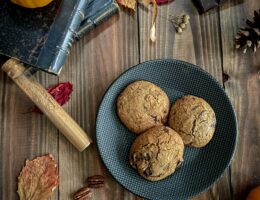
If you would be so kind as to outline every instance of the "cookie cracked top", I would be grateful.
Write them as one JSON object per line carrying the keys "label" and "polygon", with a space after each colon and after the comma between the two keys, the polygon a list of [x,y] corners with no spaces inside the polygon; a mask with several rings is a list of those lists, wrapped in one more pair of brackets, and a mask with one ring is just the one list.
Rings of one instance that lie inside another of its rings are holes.
{"label": "cookie cracked top", "polygon": [[184,148],[184,144],[181,138],[175,131],[168,127],[164,126],[158,126],[153,128],[152,128],[138,136],[133,143],[131,147],[130,154],[130,163],[132,167],[136,169],[141,176],[148,180],[152,181],[156,181],[161,180],[172,174],[180,164],[183,160]]}
{"label": "cookie cracked top", "polygon": [[213,136],[215,131],[216,123],[216,117],[214,111],[210,105],[206,101],[201,98],[191,95],[187,95],[177,100],[173,105],[170,112],[169,119],[169,126],[179,133],[183,140],[185,145],[189,145],[195,147],[203,147],[209,143]]}
{"label": "cookie cracked top", "polygon": [[135,133],[141,133],[155,126],[162,125],[167,122],[167,118],[169,111],[170,106],[169,99],[165,92],[160,88],[152,83],[147,81],[135,81],[126,87],[123,91],[119,96],[117,100],[117,112],[120,119],[125,126],[130,130]]}

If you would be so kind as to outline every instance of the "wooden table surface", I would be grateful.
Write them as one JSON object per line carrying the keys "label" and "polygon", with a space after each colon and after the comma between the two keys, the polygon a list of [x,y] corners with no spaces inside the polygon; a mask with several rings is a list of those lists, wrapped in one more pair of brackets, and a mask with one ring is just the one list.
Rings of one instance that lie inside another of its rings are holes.
{"label": "wooden table surface", "polygon": [[[74,86],[74,91],[69,102],[63,107],[83,128],[95,141],[95,118],[100,101],[105,91],[116,77],[130,67],[144,61],[159,58],[174,58],[184,60],[200,66],[211,74],[222,84],[230,98],[237,114],[239,126],[239,141],[232,164],[225,172],[221,179],[207,191],[193,199],[200,200],[208,200],[212,199],[227,200],[232,199],[236,200],[243,199],[251,188],[260,184],[260,74],[260,51],[254,55],[250,50],[246,55],[234,48],[234,37],[240,26],[245,24],[245,19],[252,16],[253,10],[260,8],[260,0],[227,0],[218,8],[212,10],[200,16],[190,0],[176,0],[172,3],[159,7],[157,26],[157,41],[153,44],[149,42],[149,30],[151,22],[151,13],[139,6],[135,14],[122,8],[119,15],[115,15],[73,46],[63,71],[59,77],[40,72],[36,75],[39,82],[46,87],[50,86],[59,82],[70,81]],[[59,165],[60,183],[51,200],[65,200],[70,199],[73,192],[83,185],[86,177],[95,174],[103,174],[107,179],[107,187],[94,192],[93,200],[129,200],[137,198],[116,182],[107,171],[100,159],[95,142],[88,149],[80,154],[50,122],[45,116],[26,112],[34,105],[4,73],[0,71],[0,199],[7,200],[19,199],[16,193],[17,187],[17,178],[26,158],[30,158],[52,152]],[[183,12],[189,14],[191,18],[187,30],[180,35],[176,33],[168,19],[170,14],[179,14]],[[230,78],[226,81],[227,74]]]}

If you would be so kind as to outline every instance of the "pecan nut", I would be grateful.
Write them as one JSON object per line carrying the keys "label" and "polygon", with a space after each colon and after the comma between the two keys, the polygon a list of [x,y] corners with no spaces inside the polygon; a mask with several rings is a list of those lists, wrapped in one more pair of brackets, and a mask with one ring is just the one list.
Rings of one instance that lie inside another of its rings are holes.
{"label": "pecan nut", "polygon": [[91,189],[88,187],[83,187],[76,192],[75,193],[73,196],[73,200],[90,200],[90,199],[92,195]]}
{"label": "pecan nut", "polygon": [[87,178],[87,186],[90,188],[101,188],[105,186],[105,178],[101,175],[94,175]]}

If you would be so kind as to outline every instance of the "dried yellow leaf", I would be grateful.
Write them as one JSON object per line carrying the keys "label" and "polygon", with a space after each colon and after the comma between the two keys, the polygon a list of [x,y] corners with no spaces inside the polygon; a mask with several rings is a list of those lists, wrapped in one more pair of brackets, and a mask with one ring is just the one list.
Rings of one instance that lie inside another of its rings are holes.
{"label": "dried yellow leaf", "polygon": [[136,0],[117,0],[117,3],[120,5],[130,9],[135,10],[136,4]]}

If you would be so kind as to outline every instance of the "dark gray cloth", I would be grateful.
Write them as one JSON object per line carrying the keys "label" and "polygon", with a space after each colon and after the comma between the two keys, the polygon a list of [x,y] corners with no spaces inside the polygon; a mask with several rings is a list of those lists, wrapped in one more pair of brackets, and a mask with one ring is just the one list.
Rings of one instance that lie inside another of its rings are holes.
{"label": "dark gray cloth", "polygon": [[81,12],[86,10],[86,9],[91,0],[56,0],[44,8],[30,9],[24,8],[11,3],[9,0],[1,0],[0,5],[0,54],[10,57],[16,58],[27,64],[31,65],[48,72],[58,74],[63,66],[70,47],[84,17]]}

